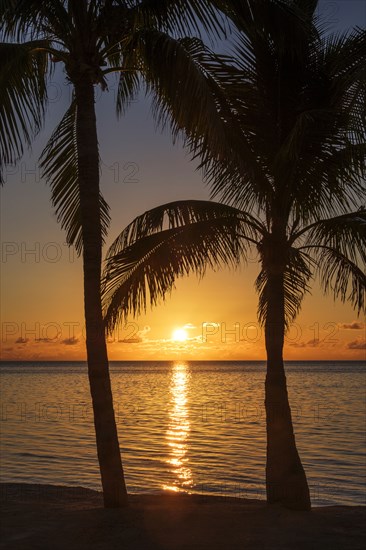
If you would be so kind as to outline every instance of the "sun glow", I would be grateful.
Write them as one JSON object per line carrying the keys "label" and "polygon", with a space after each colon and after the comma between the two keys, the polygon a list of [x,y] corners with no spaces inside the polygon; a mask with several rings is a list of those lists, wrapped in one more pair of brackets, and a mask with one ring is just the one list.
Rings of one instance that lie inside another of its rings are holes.
{"label": "sun glow", "polygon": [[182,329],[177,329],[173,331],[172,336],[172,340],[182,342],[186,341],[188,339],[188,335],[186,330]]}

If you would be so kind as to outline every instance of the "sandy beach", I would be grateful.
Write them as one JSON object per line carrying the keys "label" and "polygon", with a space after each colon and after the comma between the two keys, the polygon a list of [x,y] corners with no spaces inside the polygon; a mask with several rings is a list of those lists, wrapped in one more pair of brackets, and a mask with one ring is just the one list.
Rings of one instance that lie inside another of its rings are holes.
{"label": "sandy beach", "polygon": [[103,510],[101,494],[84,488],[44,485],[16,484],[1,484],[1,526],[2,534],[0,548],[8,550],[36,550],[92,549],[103,550],[117,548],[128,550],[234,550],[238,549],[285,550],[350,550],[363,549],[366,541],[366,507],[337,506],[313,508],[312,512],[295,512],[275,507],[267,507],[263,501],[195,495],[174,494],[150,495],[130,495],[130,508],[122,510]]}

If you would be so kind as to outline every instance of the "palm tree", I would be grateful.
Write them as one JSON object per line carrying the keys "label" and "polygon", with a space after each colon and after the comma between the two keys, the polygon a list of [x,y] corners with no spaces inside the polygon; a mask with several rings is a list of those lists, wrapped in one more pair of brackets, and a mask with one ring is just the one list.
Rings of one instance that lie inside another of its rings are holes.
{"label": "palm tree", "polygon": [[310,280],[317,277],[323,292],[343,301],[349,300],[358,311],[365,310],[366,210],[363,206],[366,170],[365,118],[366,76],[366,32],[360,29],[342,35],[327,35],[315,16],[317,1],[301,2],[294,0],[290,3],[295,12],[300,4],[306,8],[302,13],[304,24],[300,29],[294,20],[283,18],[274,3],[252,2],[250,14],[236,12],[237,33],[234,59],[230,63],[201,49],[200,58],[212,87],[224,139],[220,143],[211,141],[210,136],[189,134],[188,147],[203,160],[201,165],[212,188],[212,196],[220,199],[222,203],[187,201],[165,204],[139,216],[116,239],[108,253],[103,285],[105,322],[108,331],[130,312],[137,314],[146,307],[148,292],[151,304],[155,304],[173,288],[176,278],[194,272],[202,276],[206,268],[245,261],[249,248],[254,247],[259,253],[260,270],[255,286],[259,295],[258,316],[265,329],[267,372],[265,384],[265,402],[267,429],[266,487],[268,503],[279,503],[289,508],[307,510],[311,505],[307,480],[296,446],[288,397],[283,358],[284,337],[286,329],[299,312],[304,297],[310,290]]}
{"label": "palm tree", "polygon": [[[108,229],[109,209],[99,189],[99,161],[94,98],[95,85],[107,90],[109,73],[119,73],[117,112],[122,114],[131,99],[138,93],[141,82],[145,82],[147,91],[154,97],[157,113],[166,100],[179,121],[185,120],[191,129],[206,127],[214,105],[199,64],[190,56],[196,45],[196,39],[178,38],[184,32],[199,31],[197,20],[205,31],[217,33],[221,27],[220,15],[205,1],[149,0],[0,0],[0,17],[3,41],[0,45],[0,117],[2,127],[0,139],[1,166],[14,162],[22,155],[24,143],[29,144],[42,125],[47,103],[47,82],[57,62],[62,64],[66,77],[73,87],[72,103],[43,151],[40,164],[52,190],[52,201],[62,226],[66,230],[68,243],[74,245],[83,258],[84,280],[84,301],[88,371],[93,407],[96,439],[105,507],[126,506],[127,499],[113,406],[100,293],[102,243]],[[210,123],[212,138],[219,128]]]}

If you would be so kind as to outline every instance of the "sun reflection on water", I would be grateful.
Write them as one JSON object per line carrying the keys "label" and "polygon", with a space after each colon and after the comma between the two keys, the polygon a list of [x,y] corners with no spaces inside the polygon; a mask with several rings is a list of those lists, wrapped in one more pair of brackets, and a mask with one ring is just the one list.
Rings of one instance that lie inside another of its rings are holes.
{"label": "sun reflection on water", "polygon": [[166,439],[170,449],[169,455],[167,461],[170,470],[173,474],[175,479],[171,485],[163,484],[163,489],[179,492],[180,491],[185,491],[189,492],[189,488],[193,485],[192,471],[188,466],[188,458],[187,454],[188,446],[187,442],[190,430],[189,414],[187,402],[187,390],[189,375],[187,365],[183,363],[176,363],[173,367],[170,389],[170,396],[169,427],[166,433]]}

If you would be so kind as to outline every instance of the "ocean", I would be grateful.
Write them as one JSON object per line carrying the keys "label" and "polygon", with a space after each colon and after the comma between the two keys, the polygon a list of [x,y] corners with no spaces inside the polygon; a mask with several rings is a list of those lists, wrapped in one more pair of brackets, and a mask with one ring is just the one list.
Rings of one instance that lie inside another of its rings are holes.
{"label": "ocean", "polygon": [[[265,498],[264,478],[266,445],[264,399],[265,362],[211,362],[178,361],[164,362],[140,362],[111,362],[110,367],[118,431],[127,485],[130,492],[158,493],[164,490],[247,498]],[[80,486],[100,490],[100,483],[86,365],[82,362],[4,362],[0,364],[1,382],[1,481]],[[366,505],[365,383],[366,365],[361,362],[286,362],[286,369],[289,394],[297,445],[308,478],[313,506],[336,504]]]}

